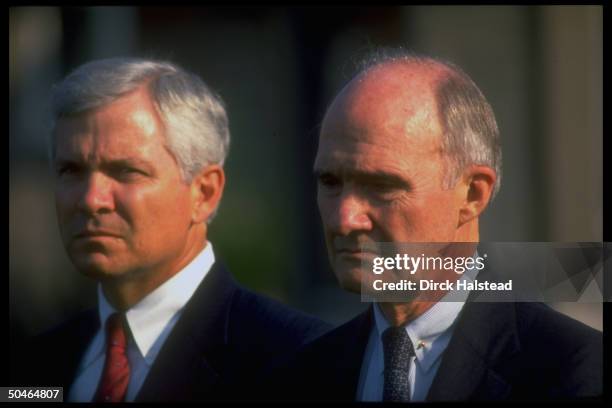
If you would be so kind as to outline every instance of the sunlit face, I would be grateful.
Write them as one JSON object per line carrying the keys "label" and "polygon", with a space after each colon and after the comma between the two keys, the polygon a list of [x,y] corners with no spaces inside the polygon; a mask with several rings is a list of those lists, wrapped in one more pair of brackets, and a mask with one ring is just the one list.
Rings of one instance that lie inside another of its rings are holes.
{"label": "sunlit face", "polygon": [[454,242],[462,198],[458,190],[443,188],[443,181],[445,158],[441,151],[441,129],[427,73],[416,70],[390,68],[379,68],[363,78],[357,78],[339,94],[324,118],[314,167],[318,180],[318,203],[331,265],[344,289],[359,291],[361,260],[372,255],[359,249],[361,245],[373,242]]}
{"label": "sunlit face", "polygon": [[71,260],[79,271],[100,279],[136,276],[140,273],[163,273],[154,271],[170,271],[186,249],[191,221],[191,203],[189,185],[183,182],[177,163],[164,146],[163,129],[158,115],[145,90],[141,88],[106,106],[81,114],[60,119],[55,130],[56,141],[54,165],[56,174],[56,206],[59,225],[64,245]]}

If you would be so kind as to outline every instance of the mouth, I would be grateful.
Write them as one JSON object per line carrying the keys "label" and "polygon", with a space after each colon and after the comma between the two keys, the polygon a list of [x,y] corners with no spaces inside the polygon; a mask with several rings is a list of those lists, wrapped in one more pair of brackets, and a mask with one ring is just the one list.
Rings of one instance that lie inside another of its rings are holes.
{"label": "mouth", "polygon": [[117,234],[111,232],[105,231],[83,231],[79,233],[74,235],[74,239],[86,239],[107,238],[119,238],[121,237]]}
{"label": "mouth", "polygon": [[369,258],[377,256],[377,253],[370,251],[358,249],[338,249],[340,250],[336,250],[336,255],[342,257],[361,258],[359,259],[365,258]]}

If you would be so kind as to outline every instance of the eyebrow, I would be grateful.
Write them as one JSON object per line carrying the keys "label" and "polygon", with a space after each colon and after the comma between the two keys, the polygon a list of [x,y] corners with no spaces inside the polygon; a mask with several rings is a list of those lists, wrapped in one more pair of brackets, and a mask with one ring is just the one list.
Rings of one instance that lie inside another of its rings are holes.
{"label": "eyebrow", "polygon": [[408,189],[411,185],[406,179],[398,174],[390,172],[378,170],[379,171],[371,171],[350,170],[348,171],[340,169],[341,170],[319,168],[315,168],[313,171],[314,176],[318,178],[324,175],[336,175],[340,174],[343,178],[358,180],[367,183],[378,183],[382,182],[389,184],[401,186]]}
{"label": "eyebrow", "polygon": [[[153,165],[148,161],[137,158],[129,157],[125,158],[121,158],[108,160],[103,160],[100,167],[104,168],[113,167],[139,167],[151,170],[153,169]],[[69,164],[83,165],[87,166],[87,164],[80,158],[75,159],[63,157],[57,157],[55,166],[58,167]]]}

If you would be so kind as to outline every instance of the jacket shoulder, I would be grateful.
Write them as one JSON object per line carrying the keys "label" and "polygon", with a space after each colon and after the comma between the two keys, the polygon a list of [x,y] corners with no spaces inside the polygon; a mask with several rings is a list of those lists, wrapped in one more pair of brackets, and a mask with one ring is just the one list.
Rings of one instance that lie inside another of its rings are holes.
{"label": "jacket shoulder", "polygon": [[315,317],[287,306],[266,296],[252,292],[239,286],[232,300],[228,322],[228,334],[230,343],[243,342],[244,339],[248,339],[248,346],[254,346],[263,351],[268,351],[271,355],[294,350],[309,341],[321,335],[330,329],[331,325]]}
{"label": "jacket shoulder", "polygon": [[70,335],[85,331],[90,331],[98,327],[98,316],[95,307],[81,312],[43,332],[34,337],[33,340],[36,343],[46,343],[58,340],[64,340],[65,337]]}
{"label": "jacket shoulder", "polygon": [[593,352],[597,352],[597,346],[602,344],[602,333],[589,326],[553,309],[549,306],[541,303],[516,303],[517,329],[523,344],[529,344],[533,342],[547,344],[548,347],[552,346],[555,351],[571,354],[585,348],[589,349]]}
{"label": "jacket shoulder", "polygon": [[83,350],[97,330],[98,324],[96,309],[91,309],[79,313],[71,318],[39,334],[28,339],[12,353],[11,361],[16,361],[11,370],[11,382],[26,385],[47,385],[60,383],[66,387],[64,375],[76,366]]}
{"label": "jacket shoulder", "polygon": [[297,395],[301,395],[300,400],[312,402],[317,401],[349,401],[353,400],[362,360],[370,329],[370,315],[368,310],[349,321],[329,331],[323,335],[303,346],[287,361],[275,369],[269,379],[261,388],[262,399],[280,401],[294,401]]}
{"label": "jacket shoulder", "polygon": [[517,330],[523,354],[529,361],[549,371],[548,378],[557,378],[558,385],[553,387],[553,392],[561,395],[580,396],[596,396],[602,394],[603,378],[603,337],[601,332],[557,311],[542,303],[516,303]]}
{"label": "jacket shoulder", "polygon": [[320,355],[337,354],[339,350],[345,349],[347,344],[364,341],[369,333],[371,320],[370,311],[367,310],[348,321],[328,331],[324,334],[305,345],[300,350],[301,359],[312,361],[310,357],[316,355]]}

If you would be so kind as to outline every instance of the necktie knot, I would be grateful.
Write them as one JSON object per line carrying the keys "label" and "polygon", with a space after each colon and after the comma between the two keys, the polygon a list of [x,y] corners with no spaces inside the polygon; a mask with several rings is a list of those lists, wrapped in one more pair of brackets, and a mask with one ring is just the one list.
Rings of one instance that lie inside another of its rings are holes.
{"label": "necktie knot", "polygon": [[119,347],[125,349],[127,343],[127,339],[124,320],[125,320],[123,315],[119,313],[114,313],[107,319],[106,326],[106,331],[108,342],[108,347]]}

